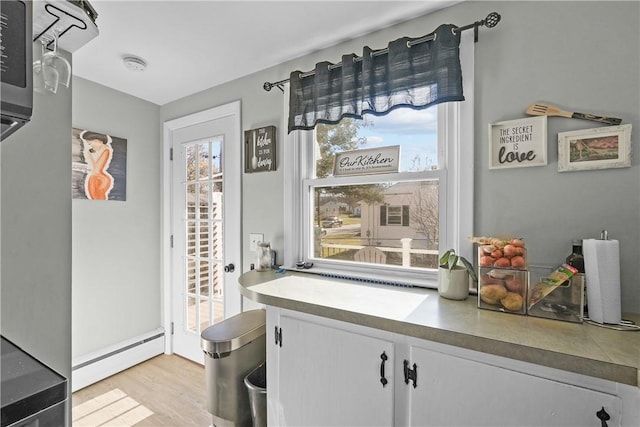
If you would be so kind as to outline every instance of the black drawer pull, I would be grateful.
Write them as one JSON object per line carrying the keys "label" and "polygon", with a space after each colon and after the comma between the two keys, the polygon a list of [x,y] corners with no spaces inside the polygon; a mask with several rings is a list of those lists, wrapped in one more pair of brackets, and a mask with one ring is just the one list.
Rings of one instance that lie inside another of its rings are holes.
{"label": "black drawer pull", "polygon": [[610,416],[602,406],[602,409],[596,413],[597,418],[600,419],[601,423],[601,427],[608,427],[608,425],[606,421],[610,420]]}
{"label": "black drawer pull", "polygon": [[380,381],[382,384],[384,388],[388,382],[388,381],[385,377],[385,363],[388,359],[388,357],[384,351],[383,352],[380,356],[381,360],[380,373]]}

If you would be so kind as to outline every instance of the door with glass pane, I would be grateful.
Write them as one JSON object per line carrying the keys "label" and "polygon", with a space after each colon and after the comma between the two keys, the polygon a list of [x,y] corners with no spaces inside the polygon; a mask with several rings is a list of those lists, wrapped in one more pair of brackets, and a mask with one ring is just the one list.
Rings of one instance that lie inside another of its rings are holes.
{"label": "door with glass pane", "polygon": [[206,328],[240,312],[240,298],[237,283],[240,267],[240,177],[240,145],[237,115],[225,115],[173,130],[173,154],[172,169],[173,173],[172,226],[173,241],[172,258],[172,287],[173,352],[200,363],[204,361],[200,341],[200,333]]}

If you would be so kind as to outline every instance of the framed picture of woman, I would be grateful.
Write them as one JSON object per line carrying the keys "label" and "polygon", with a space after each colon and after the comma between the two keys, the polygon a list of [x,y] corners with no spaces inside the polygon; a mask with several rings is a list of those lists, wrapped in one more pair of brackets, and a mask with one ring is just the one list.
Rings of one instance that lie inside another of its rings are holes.
{"label": "framed picture of woman", "polygon": [[126,201],[126,171],[127,139],[115,137],[108,134],[84,129],[72,128],[72,198],[77,199]]}

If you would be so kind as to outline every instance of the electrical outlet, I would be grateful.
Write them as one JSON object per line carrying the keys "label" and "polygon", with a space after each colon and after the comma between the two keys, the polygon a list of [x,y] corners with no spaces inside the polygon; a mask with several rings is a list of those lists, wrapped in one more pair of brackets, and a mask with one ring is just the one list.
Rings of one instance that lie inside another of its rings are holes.
{"label": "electrical outlet", "polygon": [[264,240],[264,235],[260,233],[250,233],[249,238],[249,244],[250,250],[251,252],[255,252],[257,250],[257,246],[259,242],[263,242]]}

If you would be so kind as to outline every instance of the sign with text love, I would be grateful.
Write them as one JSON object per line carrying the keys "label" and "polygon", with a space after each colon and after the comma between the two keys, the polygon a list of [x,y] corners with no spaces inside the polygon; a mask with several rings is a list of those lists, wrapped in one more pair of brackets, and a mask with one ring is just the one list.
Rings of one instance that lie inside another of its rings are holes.
{"label": "sign with text love", "polygon": [[537,166],[543,166],[547,164],[547,116],[538,116],[536,117],[505,121],[489,124],[489,169],[494,169]]}
{"label": "sign with text love", "polygon": [[341,152],[336,154],[334,164],[334,176],[346,176],[370,174],[398,172],[400,151],[400,145],[369,149],[365,149]]}

